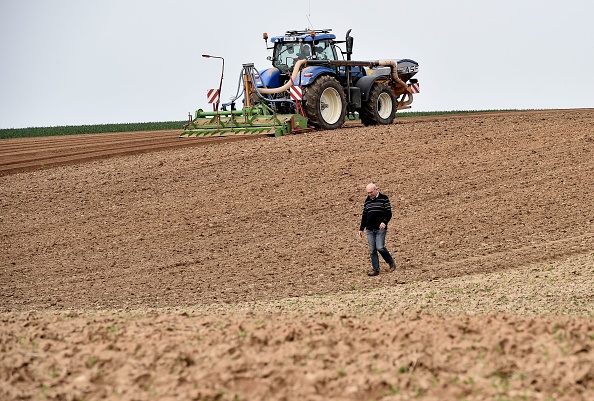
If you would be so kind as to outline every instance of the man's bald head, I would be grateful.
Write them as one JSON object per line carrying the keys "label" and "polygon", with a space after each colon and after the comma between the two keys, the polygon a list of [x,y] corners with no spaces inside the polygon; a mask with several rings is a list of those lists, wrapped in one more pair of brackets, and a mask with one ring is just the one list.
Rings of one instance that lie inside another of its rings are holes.
{"label": "man's bald head", "polygon": [[374,198],[377,196],[377,188],[376,184],[372,183],[369,183],[366,187],[366,192],[369,197]]}

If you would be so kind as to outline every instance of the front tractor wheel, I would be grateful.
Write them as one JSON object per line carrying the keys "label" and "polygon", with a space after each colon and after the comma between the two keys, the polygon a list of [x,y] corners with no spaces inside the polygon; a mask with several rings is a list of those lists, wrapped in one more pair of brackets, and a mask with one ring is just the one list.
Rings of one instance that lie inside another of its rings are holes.
{"label": "front tractor wheel", "polygon": [[303,99],[304,101],[304,110],[310,125],[322,130],[330,130],[340,128],[344,123],[346,111],[346,101],[344,92],[341,86],[337,80],[330,76],[322,76],[316,80],[313,84],[304,89]]}
{"label": "front tractor wheel", "polygon": [[364,103],[361,112],[361,120],[364,125],[372,125],[391,124],[394,120],[397,107],[396,97],[390,88],[386,85],[382,83],[375,83],[370,92],[368,101]]}

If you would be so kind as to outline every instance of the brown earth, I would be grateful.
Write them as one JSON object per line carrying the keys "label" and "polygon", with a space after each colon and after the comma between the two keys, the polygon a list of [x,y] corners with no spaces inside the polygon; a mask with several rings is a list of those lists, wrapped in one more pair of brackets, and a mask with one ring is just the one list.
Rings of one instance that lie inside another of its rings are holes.
{"label": "brown earth", "polygon": [[146,131],[123,133],[107,133],[92,135],[75,135],[8,139],[0,141],[0,175],[13,174],[17,172],[32,171],[58,166],[108,158],[125,155],[132,155],[159,150],[204,146],[222,141],[227,142],[261,137],[263,135],[254,135],[250,137],[217,137],[201,138],[201,140],[179,140],[180,130],[172,130],[170,131]]}
{"label": "brown earth", "polygon": [[[594,110],[583,109],[401,119],[393,126],[361,127],[283,137],[205,144],[193,139],[177,139],[188,146],[14,174],[0,176],[0,320],[0,399],[289,399],[555,399],[594,399],[594,127]],[[371,278],[365,275],[369,265],[365,240],[356,238],[365,184],[374,180],[390,196],[395,213],[386,242],[398,261],[398,272]],[[2,160],[30,145],[37,140],[0,140]],[[66,138],[53,138],[55,157],[75,158]],[[129,135],[89,136],[98,149]]]}

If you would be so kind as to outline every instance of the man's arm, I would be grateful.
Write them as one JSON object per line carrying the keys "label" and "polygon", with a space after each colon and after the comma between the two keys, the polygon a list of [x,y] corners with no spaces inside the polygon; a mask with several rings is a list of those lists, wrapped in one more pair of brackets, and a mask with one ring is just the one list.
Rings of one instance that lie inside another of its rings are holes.
{"label": "man's arm", "polygon": [[390,220],[391,220],[392,216],[391,204],[389,199],[386,195],[386,197],[384,205],[384,216],[383,223],[387,225]]}
{"label": "man's arm", "polygon": [[358,234],[360,238],[361,237],[363,236],[363,233],[365,229],[366,221],[366,209],[364,204],[361,220]]}
{"label": "man's arm", "polygon": [[365,229],[366,223],[366,215],[367,213],[366,202],[363,207],[363,211],[362,212],[360,226],[359,231],[363,231]]}

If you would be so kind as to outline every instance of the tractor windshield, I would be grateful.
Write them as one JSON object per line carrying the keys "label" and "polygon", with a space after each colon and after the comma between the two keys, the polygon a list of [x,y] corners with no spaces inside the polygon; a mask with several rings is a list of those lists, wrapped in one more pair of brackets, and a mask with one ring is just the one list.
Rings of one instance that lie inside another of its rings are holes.
{"label": "tractor windshield", "polygon": [[308,57],[305,55],[306,49],[309,44],[297,42],[277,42],[277,43],[274,49],[273,66],[279,69],[282,73],[286,73],[293,68],[298,59]]}

